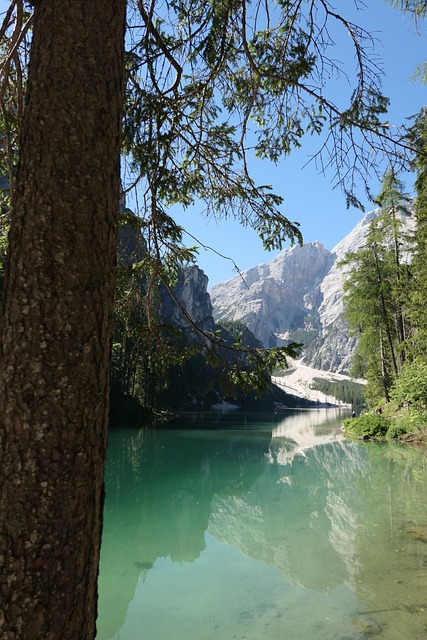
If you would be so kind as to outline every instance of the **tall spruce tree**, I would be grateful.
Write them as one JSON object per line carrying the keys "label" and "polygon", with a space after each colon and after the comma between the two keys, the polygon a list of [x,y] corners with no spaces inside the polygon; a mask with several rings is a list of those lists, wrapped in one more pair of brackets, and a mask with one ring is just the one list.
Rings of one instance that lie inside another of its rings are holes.
{"label": "tall spruce tree", "polygon": [[416,191],[415,214],[416,224],[414,233],[411,270],[412,274],[410,292],[409,313],[412,325],[411,349],[413,357],[420,358],[425,361],[427,360],[427,315],[426,311],[427,289],[427,108],[423,108],[417,117],[409,132],[410,137],[415,147],[415,156],[413,162],[413,167],[417,175],[415,185]]}
{"label": "tall spruce tree", "polygon": [[385,173],[382,180],[382,187],[376,201],[380,208],[370,225],[365,246],[358,252],[349,254],[343,262],[343,266],[351,266],[344,286],[346,313],[350,328],[358,334],[359,339],[355,361],[368,380],[368,392],[374,401],[378,401],[380,394],[389,402],[391,386],[401,372],[404,361],[409,331],[409,287],[410,277],[408,261],[409,236],[402,231],[406,218],[411,215],[411,200],[405,191],[403,183],[390,168]]}
{"label": "tall spruce tree", "polygon": [[409,240],[408,234],[402,232],[405,221],[411,214],[411,199],[404,189],[404,184],[390,167],[385,173],[382,180],[382,190],[375,200],[381,209],[375,224],[383,237],[383,241],[390,249],[393,255],[394,273],[391,285],[395,306],[394,313],[397,331],[398,349],[400,364],[405,358],[405,349],[404,344],[409,331],[407,310],[408,302],[409,270],[407,256],[408,256]]}
{"label": "tall spruce tree", "polygon": [[382,239],[376,228],[372,224],[364,248],[357,252],[348,254],[342,263],[342,267],[350,267],[344,286],[345,296],[345,312],[349,327],[358,337],[356,362],[359,368],[356,374],[365,376],[368,381],[368,396],[375,402],[384,397],[388,402],[390,389],[397,372],[397,366],[395,331],[392,319],[391,280],[392,280],[390,252],[382,243]]}

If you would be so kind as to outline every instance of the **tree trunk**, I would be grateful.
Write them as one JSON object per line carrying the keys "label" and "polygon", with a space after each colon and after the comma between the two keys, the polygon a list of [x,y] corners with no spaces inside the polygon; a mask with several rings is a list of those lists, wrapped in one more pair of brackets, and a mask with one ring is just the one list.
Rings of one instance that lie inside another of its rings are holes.
{"label": "tree trunk", "polygon": [[381,325],[379,328],[380,353],[381,359],[381,380],[385,399],[387,403],[390,401],[389,395],[388,382],[389,377],[387,371],[386,360],[386,356]]}
{"label": "tree trunk", "polygon": [[0,637],[4,640],[92,640],[95,634],[98,565],[102,514],[102,489],[106,444],[108,401],[108,375],[113,305],[117,215],[119,208],[120,172],[120,136],[123,89],[125,0],[36,0],[33,39],[26,104],[20,142],[20,160],[2,305],[0,371]]}
{"label": "tree trunk", "polygon": [[372,247],[378,283],[380,303],[382,314],[382,321],[385,328],[387,339],[395,378],[398,374],[398,368],[390,325],[387,305],[382,288],[384,285],[378,258],[375,247]]}

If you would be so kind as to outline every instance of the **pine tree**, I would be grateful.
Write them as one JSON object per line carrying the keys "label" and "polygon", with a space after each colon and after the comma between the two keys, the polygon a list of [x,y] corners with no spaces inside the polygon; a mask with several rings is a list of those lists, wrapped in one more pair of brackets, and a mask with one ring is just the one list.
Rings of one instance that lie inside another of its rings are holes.
{"label": "pine tree", "polygon": [[412,262],[411,266],[412,276],[410,290],[410,303],[409,313],[413,329],[413,334],[411,340],[411,350],[414,357],[427,360],[427,315],[426,311],[427,289],[427,108],[423,108],[417,117],[409,132],[410,138],[415,148],[415,156],[413,162],[413,167],[417,175],[415,186],[416,190],[415,216],[416,224],[413,241]]}
{"label": "pine tree", "polygon": [[382,229],[377,227],[375,219],[370,227],[364,248],[357,252],[348,254],[345,260],[341,263],[343,267],[349,267],[344,285],[345,297],[345,313],[350,329],[358,336],[357,357],[360,374],[361,362],[365,363],[362,371],[367,379],[371,396],[376,399],[383,397],[388,401],[391,385],[398,373],[397,342],[396,325],[394,321],[396,304],[393,295],[393,252],[384,244]]}
{"label": "pine tree", "polygon": [[409,327],[408,314],[408,295],[409,268],[407,259],[409,239],[402,231],[404,221],[411,213],[410,205],[411,200],[404,190],[402,181],[398,179],[394,171],[389,168],[383,176],[381,192],[375,200],[380,207],[375,219],[371,222],[364,247],[358,252],[349,254],[343,262],[343,266],[350,266],[344,288],[346,293],[345,299],[347,320],[351,329],[356,332],[359,338],[355,361],[368,380],[368,391],[374,400],[378,400],[380,393],[389,402],[392,384],[400,374],[405,358],[405,351]]}
{"label": "pine tree", "polygon": [[395,309],[394,314],[397,330],[399,357],[400,363],[404,361],[405,357],[404,345],[409,327],[406,309],[408,302],[408,284],[409,276],[407,259],[409,238],[406,234],[401,234],[405,219],[411,215],[411,199],[404,189],[403,183],[390,167],[385,173],[382,180],[382,189],[375,201],[381,208],[375,224],[382,237],[382,241],[392,250],[394,266],[394,274],[392,286],[392,292],[395,303]]}

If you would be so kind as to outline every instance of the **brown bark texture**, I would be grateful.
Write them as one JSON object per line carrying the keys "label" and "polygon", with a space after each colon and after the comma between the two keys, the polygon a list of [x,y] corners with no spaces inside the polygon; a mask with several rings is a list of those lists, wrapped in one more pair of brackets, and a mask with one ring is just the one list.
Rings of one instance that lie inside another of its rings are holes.
{"label": "brown bark texture", "polygon": [[121,112],[123,99],[125,0],[36,0],[27,97],[20,142],[21,153],[0,321],[0,634],[1,640],[86,640],[95,637],[97,579],[102,513],[102,489],[106,444],[108,401],[108,373],[113,305],[117,213],[119,209]]}

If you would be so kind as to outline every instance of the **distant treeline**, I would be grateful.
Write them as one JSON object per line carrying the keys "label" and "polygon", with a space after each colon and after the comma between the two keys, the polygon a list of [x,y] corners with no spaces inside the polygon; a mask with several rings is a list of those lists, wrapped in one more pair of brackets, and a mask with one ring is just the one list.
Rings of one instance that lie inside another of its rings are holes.
{"label": "distant treeline", "polygon": [[327,395],[333,396],[340,401],[347,404],[351,404],[356,413],[360,413],[365,403],[365,398],[364,393],[365,387],[364,385],[350,380],[348,381],[333,381],[322,378],[313,378],[311,387]]}

